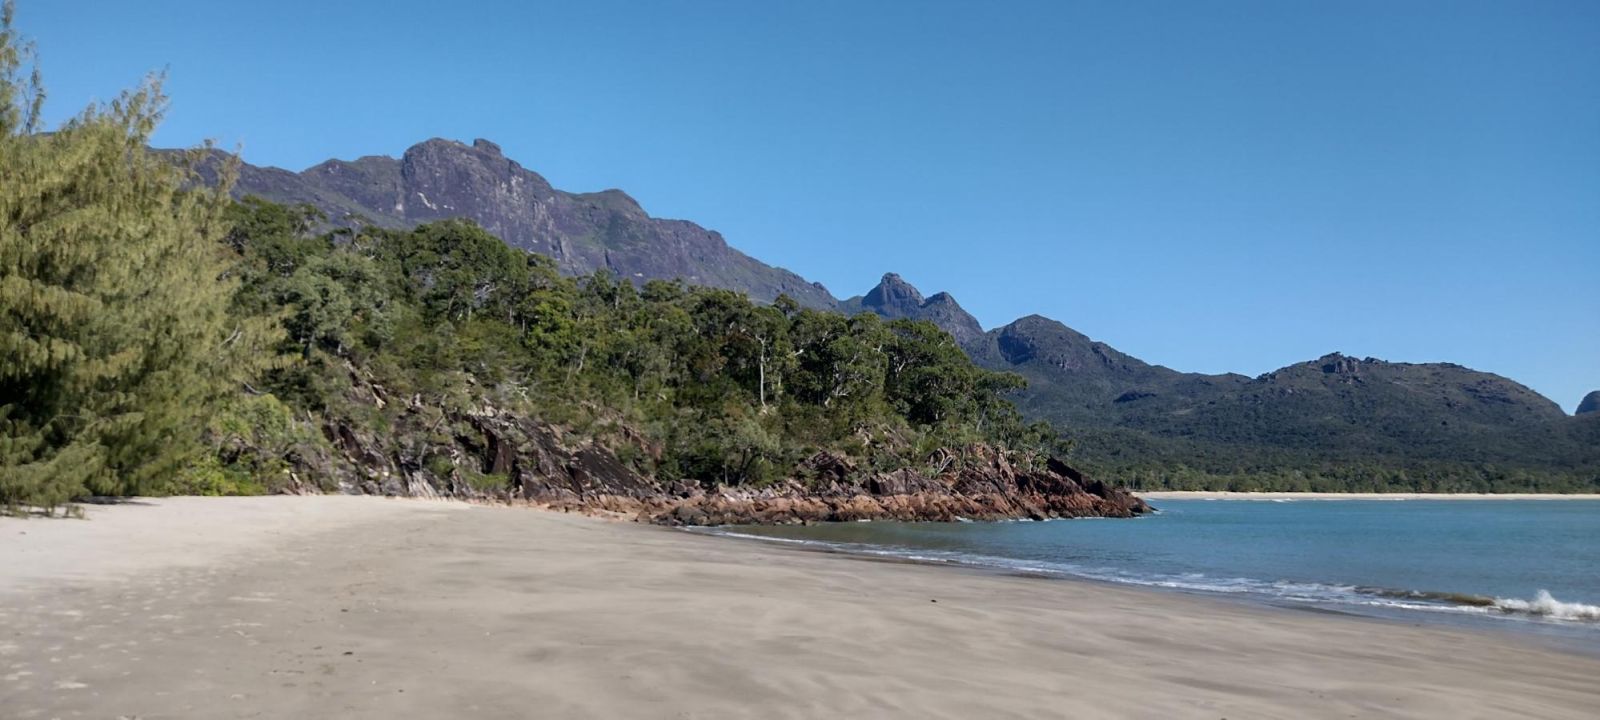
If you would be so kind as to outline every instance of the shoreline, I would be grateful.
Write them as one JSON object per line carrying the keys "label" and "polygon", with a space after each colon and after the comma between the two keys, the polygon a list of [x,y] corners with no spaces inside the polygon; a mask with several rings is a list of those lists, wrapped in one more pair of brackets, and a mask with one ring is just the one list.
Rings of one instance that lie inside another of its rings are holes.
{"label": "shoreline", "polygon": [[[1480,609],[1490,602],[1507,602],[1506,598],[1392,589],[1373,593],[1372,600],[1387,599],[1409,601],[1407,605],[1354,605],[1334,599],[1297,601],[1252,591],[1226,591],[1156,582],[1144,583],[1068,571],[1007,565],[1007,558],[952,557],[945,559],[914,550],[899,550],[884,546],[854,546],[817,539],[800,539],[746,532],[737,527],[670,527],[691,534],[751,543],[784,553],[812,553],[863,562],[913,565],[985,576],[1023,578],[1035,581],[1081,583],[1121,591],[1169,596],[1272,612],[1297,612],[1325,614],[1364,621],[1490,634],[1534,643],[1550,649],[1600,659],[1600,625],[1591,622],[1549,618],[1510,610],[1501,610],[1506,617],[1456,613]],[[1419,602],[1442,601],[1449,597],[1474,599],[1479,602],[1443,602],[1436,608],[1416,607]]]}
{"label": "shoreline", "polygon": [[16,629],[0,638],[0,690],[14,716],[340,717],[523,717],[533,708],[556,717],[674,716],[877,717],[1443,717],[1485,714],[1586,718],[1600,702],[1600,660],[1512,635],[1269,607],[1092,582],[1047,582],[973,568],[885,562],[535,509],[395,499],[312,496],[289,498],[174,498],[90,510],[89,520],[0,519],[0,556],[30,558],[25,564],[0,565],[0,626]]}
{"label": "shoreline", "polygon": [[1557,493],[1385,493],[1360,492],[1344,493],[1314,492],[1246,492],[1224,491],[1131,491],[1134,495],[1147,500],[1183,499],[1220,500],[1465,500],[1600,500],[1600,493],[1563,494]]}

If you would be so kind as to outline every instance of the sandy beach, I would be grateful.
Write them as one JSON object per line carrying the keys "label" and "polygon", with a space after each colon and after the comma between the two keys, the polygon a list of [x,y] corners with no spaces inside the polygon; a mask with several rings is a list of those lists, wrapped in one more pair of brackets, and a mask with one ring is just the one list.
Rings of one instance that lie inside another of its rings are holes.
{"label": "sandy beach", "polygon": [[1353,493],[1295,492],[1172,491],[1139,491],[1136,495],[1147,500],[1179,499],[1258,500],[1490,500],[1600,500],[1600,494],[1590,493],[1563,494],[1559,493]]}
{"label": "sandy beach", "polygon": [[1559,651],[1532,638],[1250,606],[1166,593],[855,558],[530,509],[352,497],[169,498],[89,510],[89,520],[0,519],[0,714],[8,718],[618,718],[848,717],[1305,718],[1592,718],[1600,708],[1600,659]]}

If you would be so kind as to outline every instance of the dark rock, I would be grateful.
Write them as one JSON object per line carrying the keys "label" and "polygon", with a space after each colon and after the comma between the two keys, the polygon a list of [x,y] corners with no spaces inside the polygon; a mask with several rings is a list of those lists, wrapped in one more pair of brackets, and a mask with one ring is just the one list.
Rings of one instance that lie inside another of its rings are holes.
{"label": "dark rock", "polygon": [[856,473],[856,466],[849,458],[826,451],[821,451],[802,461],[799,468],[802,473],[807,474],[820,481],[835,483],[842,482]]}
{"label": "dark rock", "polygon": [[1600,412],[1600,391],[1592,391],[1585,396],[1576,409],[1576,414],[1580,415]]}
{"label": "dark rock", "polygon": [[718,492],[680,502],[658,512],[642,511],[641,516],[661,525],[773,524],[873,520],[926,521],[1069,518],[1074,517],[1132,517],[1150,512],[1148,504],[1124,490],[1084,478],[1083,474],[1059,461],[1051,461],[1044,470],[1021,471],[1012,466],[1004,455],[984,446],[973,446],[965,451],[966,463],[938,478],[927,478],[908,470],[878,474],[835,493],[819,493],[791,484],[776,494],[739,488],[720,488]]}

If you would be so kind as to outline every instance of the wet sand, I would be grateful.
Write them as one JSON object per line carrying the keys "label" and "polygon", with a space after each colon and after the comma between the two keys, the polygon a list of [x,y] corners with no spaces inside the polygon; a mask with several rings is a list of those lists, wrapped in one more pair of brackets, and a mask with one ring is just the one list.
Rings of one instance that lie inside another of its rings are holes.
{"label": "wet sand", "polygon": [[1561,652],[1528,638],[1236,604],[1174,594],[862,559],[534,510],[370,498],[180,498],[89,509],[89,521],[0,519],[0,713],[9,718],[151,718],[1077,717],[1081,718],[1482,717],[1593,718],[1600,707],[1600,659]]}

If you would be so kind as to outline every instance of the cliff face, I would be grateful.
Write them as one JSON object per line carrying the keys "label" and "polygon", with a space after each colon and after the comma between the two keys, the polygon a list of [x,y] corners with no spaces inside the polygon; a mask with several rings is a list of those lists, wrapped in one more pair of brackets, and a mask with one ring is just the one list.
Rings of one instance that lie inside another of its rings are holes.
{"label": "cliff face", "polygon": [[1149,506],[1128,492],[1087,478],[1062,462],[1051,460],[1045,468],[1024,469],[1013,466],[1005,457],[982,445],[959,450],[941,450],[941,460],[949,462],[945,471],[931,477],[912,470],[862,475],[845,459],[821,453],[806,463],[823,474],[820,480],[807,487],[796,482],[765,490],[700,492],[661,504],[645,503],[654,523],[687,525],[768,524],[872,520],[933,521],[1110,517],[1127,518],[1150,512]]}
{"label": "cliff face", "polygon": [[352,161],[330,160],[298,173],[244,164],[234,190],[237,195],[257,195],[276,202],[310,204],[322,210],[335,225],[369,223],[398,229],[447,218],[469,218],[513,246],[553,257],[563,272],[579,276],[603,269],[634,282],[681,279],[688,283],[742,291],[760,301],[770,301],[785,293],[806,307],[836,309],[838,301],[823,287],[782,268],[769,266],[729,246],[720,234],[688,221],[653,218],[620,189],[578,194],[556,189],[542,176],[505,157],[497,145],[481,138],[470,145],[436,138],[410,147],[399,159],[374,155]]}
{"label": "cliff face", "polygon": [[[610,447],[566,433],[562,428],[501,409],[482,399],[465,410],[450,410],[425,403],[418,397],[395,397],[352,365],[347,367],[350,384],[340,404],[348,411],[318,419],[326,444],[300,446],[288,452],[288,491],[331,492],[529,502],[569,511],[622,513],[639,521],[670,525],[768,524],[866,520],[933,521],[1137,516],[1151,510],[1144,502],[1123,490],[1092,479],[1055,459],[1033,469],[1014,466],[1007,456],[983,445],[941,450],[928,460],[931,474],[909,469],[873,472],[842,456],[819,452],[794,469],[790,479],[762,488],[709,486],[685,482],[665,483],[637,472]],[[616,442],[636,454],[660,451],[626,435]],[[375,431],[371,416],[389,417],[383,432]]]}

